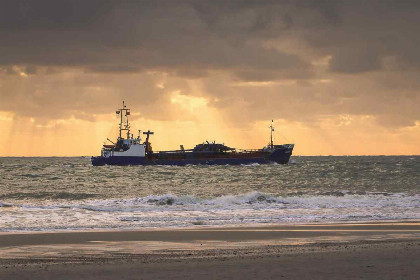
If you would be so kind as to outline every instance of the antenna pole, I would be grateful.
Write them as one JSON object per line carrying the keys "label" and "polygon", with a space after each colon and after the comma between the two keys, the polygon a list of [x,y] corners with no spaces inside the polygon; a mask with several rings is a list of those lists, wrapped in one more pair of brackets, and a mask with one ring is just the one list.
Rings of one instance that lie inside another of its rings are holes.
{"label": "antenna pole", "polygon": [[270,128],[271,136],[270,134],[270,139],[271,141],[270,142],[272,150],[274,146],[273,141],[273,130],[274,132],[273,120],[272,120]]}
{"label": "antenna pole", "polygon": [[[120,117],[119,132],[119,139],[123,138],[122,137],[122,132],[123,116],[123,111],[121,110],[119,111]],[[124,102],[123,100],[123,108],[125,107]]]}
{"label": "antenna pole", "polygon": [[130,137],[130,129],[128,117],[127,110],[126,112],[126,124],[125,126],[127,130],[127,139],[131,138]]}

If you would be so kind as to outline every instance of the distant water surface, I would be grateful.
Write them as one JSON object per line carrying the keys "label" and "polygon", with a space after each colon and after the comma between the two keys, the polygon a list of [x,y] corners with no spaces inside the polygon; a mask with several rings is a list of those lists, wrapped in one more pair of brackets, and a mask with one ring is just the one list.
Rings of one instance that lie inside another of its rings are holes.
{"label": "distant water surface", "polygon": [[188,166],[184,167],[168,166],[114,166],[92,167],[89,158],[0,158],[0,231],[41,231],[83,229],[117,229],[163,227],[220,226],[281,223],[349,222],[420,219],[420,156],[398,156],[376,157],[293,157],[294,164],[282,165],[216,166]]}

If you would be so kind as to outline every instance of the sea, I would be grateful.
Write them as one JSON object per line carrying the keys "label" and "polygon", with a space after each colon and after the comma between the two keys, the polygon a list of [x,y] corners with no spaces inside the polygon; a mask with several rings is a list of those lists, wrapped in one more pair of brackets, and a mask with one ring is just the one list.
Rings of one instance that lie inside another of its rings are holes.
{"label": "sea", "polygon": [[161,228],[258,226],[276,224],[352,223],[376,221],[411,221],[420,219],[420,156],[315,156],[311,157],[293,156],[290,164],[223,166],[105,166],[93,167],[88,157],[20,158],[0,158],[0,231],[5,232],[142,229]]}

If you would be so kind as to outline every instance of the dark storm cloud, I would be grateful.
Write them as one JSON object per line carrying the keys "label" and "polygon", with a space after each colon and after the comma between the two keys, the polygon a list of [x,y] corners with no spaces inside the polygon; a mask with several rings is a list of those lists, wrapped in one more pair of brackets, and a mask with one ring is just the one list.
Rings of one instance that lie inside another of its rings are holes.
{"label": "dark storm cloud", "polygon": [[91,0],[86,1],[74,0],[61,1],[43,0],[32,1],[30,0],[16,0],[14,1],[1,1],[0,6],[0,20],[1,28],[11,31],[23,31],[29,29],[35,30],[44,29],[66,30],[83,28],[91,24],[102,17],[103,14],[109,12],[114,7],[113,1]]}
{"label": "dark storm cloud", "polygon": [[337,1],[335,6],[337,15],[337,23],[322,25],[321,28],[310,28],[303,31],[303,37],[310,46],[320,51],[332,54],[330,70],[335,72],[354,73],[380,70],[385,68],[384,60],[389,57],[394,57],[398,63],[393,70],[400,70],[406,68],[420,69],[420,54],[416,50],[420,40],[418,29],[420,22],[420,1],[386,1]]}
{"label": "dark storm cloud", "polygon": [[[186,72],[178,69],[231,69],[235,71],[251,69],[256,70],[273,70],[277,78],[282,78],[284,69],[308,71],[310,64],[303,61],[297,56],[277,51],[267,50],[256,44],[245,44],[246,39],[237,37],[248,35],[255,28],[257,33],[263,26],[257,27],[265,15],[256,13],[249,18],[245,15],[239,15],[237,27],[229,21],[220,28],[228,30],[227,39],[223,37],[223,32],[212,30],[202,17],[203,9],[204,1],[120,1],[47,1],[4,1],[0,3],[0,35],[2,39],[0,63],[4,65],[17,64],[29,64],[88,67],[92,70],[123,72],[157,68],[175,72],[181,75]],[[246,6],[247,11],[255,5],[247,6],[245,2],[238,2],[232,9],[235,14],[241,13],[241,4]],[[219,2],[214,2],[214,6],[224,6]]]}
{"label": "dark storm cloud", "polygon": [[354,48],[341,48],[335,52],[330,62],[330,70],[335,72],[348,73],[358,73],[379,70],[382,68],[381,62],[377,52],[375,49],[369,48],[360,49]]}
{"label": "dark storm cloud", "polygon": [[[364,114],[377,116],[381,123],[398,126],[411,125],[420,118],[418,109],[409,104],[419,100],[418,90],[415,86],[420,68],[420,32],[420,1],[339,1],[302,0],[290,1],[199,1],[138,1],[74,0],[0,1],[0,63],[0,96],[19,96],[11,100],[24,100],[26,114],[42,114],[42,104],[52,103],[59,104],[56,115],[71,114],[78,110],[87,110],[83,102],[92,98],[92,88],[101,88],[104,99],[132,96],[137,104],[145,104],[157,107],[168,102],[168,90],[179,90],[184,94],[194,94],[181,80],[185,78],[202,80],[204,92],[214,106],[220,108],[242,100],[253,111],[245,119],[253,120],[272,117],[277,108],[282,108],[281,116],[309,122],[322,114]],[[265,88],[233,87],[230,83],[243,82],[281,82],[286,80],[298,80],[292,87],[272,86],[264,94]],[[151,72],[167,73],[178,81],[164,90],[155,87],[159,81],[144,74]],[[73,69],[85,78],[69,78],[69,74],[60,74],[61,69]],[[27,74],[32,79],[22,83],[16,79]],[[327,68],[313,62],[327,58]],[[9,102],[1,102],[0,111],[11,107]],[[146,92],[133,94],[133,84]],[[330,85],[319,84],[319,80],[335,80]],[[381,87],[388,81],[392,81],[393,89]],[[215,79],[219,72],[224,73],[226,79]],[[286,49],[281,43],[294,41]],[[134,75],[138,75],[143,84],[137,83]],[[303,109],[307,118],[303,119],[300,113]],[[46,78],[50,73],[56,73],[53,78]],[[73,98],[58,96],[66,94]]]}
{"label": "dark storm cloud", "polygon": [[[0,25],[1,49],[0,65],[29,64],[87,67],[99,71],[140,71],[146,68],[160,68],[182,74],[177,68],[202,69],[233,69],[239,78],[252,79],[251,70],[274,70],[266,79],[291,77],[276,69],[300,70],[309,74],[311,65],[298,56],[278,51],[274,52],[254,43],[260,40],[298,36],[320,52],[333,54],[330,70],[335,72],[354,73],[378,70],[382,68],[382,59],[387,56],[397,56],[400,65],[420,67],[420,57],[417,47],[420,41],[416,27],[420,22],[418,1],[218,1],[108,1],[98,0],[82,1],[78,0],[62,1],[49,0],[31,1],[0,1]],[[262,73],[256,73],[256,80],[261,80]]]}

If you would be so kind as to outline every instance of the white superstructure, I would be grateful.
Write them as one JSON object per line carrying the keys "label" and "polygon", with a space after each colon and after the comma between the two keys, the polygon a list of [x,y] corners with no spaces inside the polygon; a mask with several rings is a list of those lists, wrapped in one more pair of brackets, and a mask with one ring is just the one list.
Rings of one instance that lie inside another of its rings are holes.
{"label": "white superstructure", "polygon": [[[119,131],[119,135],[116,144],[109,139],[106,139],[112,143],[111,145],[104,144],[101,152],[101,156],[105,158],[114,157],[146,157],[147,152],[151,151],[151,146],[149,140],[149,136],[154,133],[149,131],[142,133],[148,136],[147,137],[145,142],[141,143],[140,130],[137,138],[134,138],[133,134],[130,134],[130,124],[128,119],[130,115],[130,109],[127,108],[123,100],[123,107],[115,112],[120,116]],[[124,138],[124,134],[126,134],[126,138]],[[124,131],[127,132],[123,134]]]}

